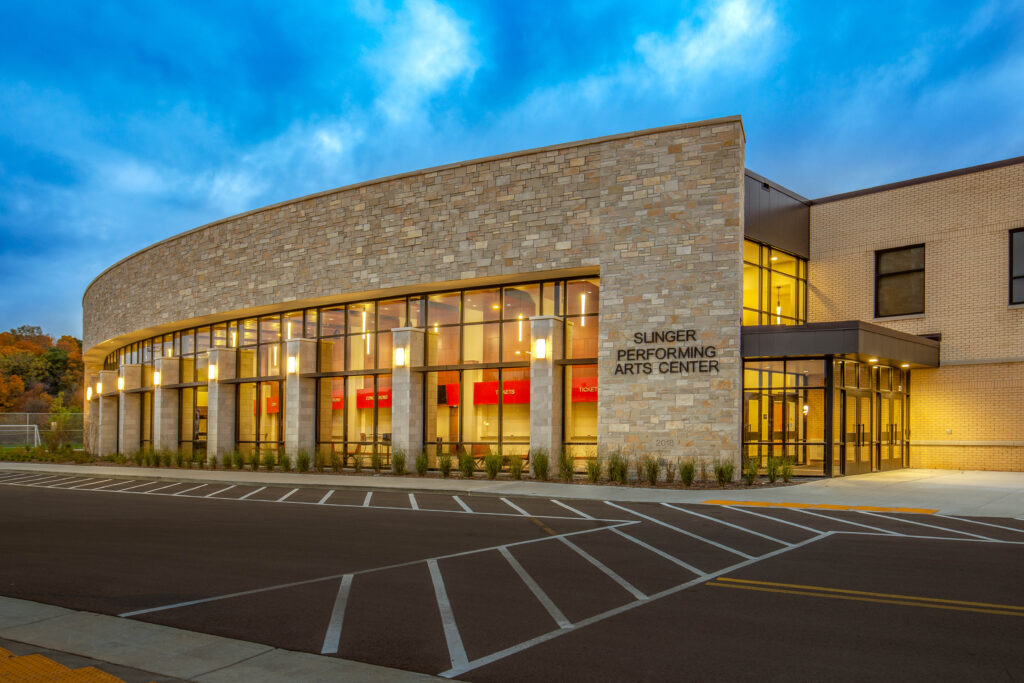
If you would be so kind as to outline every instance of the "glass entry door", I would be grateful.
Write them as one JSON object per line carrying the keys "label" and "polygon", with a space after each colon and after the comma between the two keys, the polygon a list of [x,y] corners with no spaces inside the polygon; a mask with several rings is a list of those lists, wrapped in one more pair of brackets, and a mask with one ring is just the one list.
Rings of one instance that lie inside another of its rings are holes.
{"label": "glass entry door", "polygon": [[854,390],[846,389],[844,393],[843,407],[844,443],[844,475],[857,474],[870,472],[874,469],[875,433],[872,417],[872,393],[868,390]]}

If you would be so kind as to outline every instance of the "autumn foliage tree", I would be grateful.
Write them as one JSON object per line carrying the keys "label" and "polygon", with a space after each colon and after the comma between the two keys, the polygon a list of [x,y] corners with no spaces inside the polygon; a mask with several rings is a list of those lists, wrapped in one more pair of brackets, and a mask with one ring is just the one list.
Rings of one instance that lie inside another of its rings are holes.
{"label": "autumn foliage tree", "polygon": [[81,341],[68,335],[61,336],[55,344],[50,335],[44,334],[39,326],[22,326],[6,332],[0,332],[0,412],[49,412],[51,405],[57,396],[61,396],[64,404],[80,411],[83,401],[84,365],[82,359]]}

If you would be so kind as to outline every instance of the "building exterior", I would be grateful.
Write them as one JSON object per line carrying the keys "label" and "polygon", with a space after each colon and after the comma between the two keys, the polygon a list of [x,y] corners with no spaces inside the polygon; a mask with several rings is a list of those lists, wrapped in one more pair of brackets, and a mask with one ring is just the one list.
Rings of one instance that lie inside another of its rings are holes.
{"label": "building exterior", "polygon": [[664,457],[793,459],[802,473],[834,476],[910,465],[1024,470],[1024,428],[1015,419],[1024,404],[1024,230],[1024,158],[821,200],[805,199],[744,169],[744,131],[738,116],[516,152],[377,180],[292,200],[212,223],[150,246],[105,270],[88,288],[83,299],[89,447],[99,454],[154,448],[202,450],[220,457],[234,450],[332,453],[351,463],[373,452],[515,454],[566,449],[578,458],[615,449]]}

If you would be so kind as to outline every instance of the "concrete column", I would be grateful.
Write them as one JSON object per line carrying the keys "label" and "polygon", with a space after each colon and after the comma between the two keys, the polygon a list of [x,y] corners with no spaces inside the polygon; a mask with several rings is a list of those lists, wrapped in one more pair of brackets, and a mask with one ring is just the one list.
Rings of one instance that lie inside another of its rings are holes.
{"label": "concrete column", "polygon": [[86,453],[96,454],[98,445],[96,435],[98,431],[99,409],[98,397],[95,393],[95,386],[98,376],[88,371],[83,376],[86,398],[83,403],[83,448]]}
{"label": "concrete column", "polygon": [[120,371],[120,379],[123,385],[119,390],[119,452],[125,455],[133,454],[141,448],[141,422],[140,417],[141,393],[128,393],[132,390],[141,388],[142,365],[133,365],[122,365]]}
{"label": "concrete column", "polygon": [[[407,454],[406,465],[407,470],[414,465],[415,459],[424,446],[423,399],[424,373],[421,368],[424,364],[424,332],[422,328],[405,327],[393,329],[393,345],[394,351],[392,381],[392,451],[402,449]],[[404,364],[397,365],[398,353],[404,353]]]}
{"label": "concrete column", "polygon": [[[316,379],[302,375],[316,372],[316,356],[317,344],[315,340],[307,339],[291,339],[286,342],[285,416],[284,435],[285,451],[291,458],[294,466],[299,450],[308,452],[312,463],[316,441]],[[294,372],[287,371],[294,361]]]}
{"label": "concrete column", "polygon": [[216,378],[209,381],[208,392],[208,434],[207,451],[209,456],[215,456],[219,463],[223,463],[223,456],[235,449],[236,441],[236,386],[227,381],[235,379],[237,354],[236,349],[230,348],[217,348],[209,351],[209,369],[216,374]]}
{"label": "concrete column", "polygon": [[118,426],[119,398],[117,388],[117,379],[120,373],[115,370],[104,370],[99,373],[98,387],[101,391],[97,400],[98,404],[99,425],[97,433],[97,454],[102,456],[118,453]]}
{"label": "concrete column", "polygon": [[169,357],[161,357],[154,360],[154,372],[159,374],[160,380],[158,384],[154,376],[153,418],[153,440],[154,448],[160,450],[177,450],[179,442],[179,390],[166,388],[166,385],[178,384],[180,380],[180,359]]}
{"label": "concrete column", "polygon": [[[530,449],[544,448],[550,454],[551,462],[555,463],[562,447],[563,389],[564,385],[560,366],[556,365],[556,360],[561,358],[563,353],[564,329],[562,320],[555,316],[531,317],[530,414]],[[544,358],[538,358],[539,340],[544,340]]]}

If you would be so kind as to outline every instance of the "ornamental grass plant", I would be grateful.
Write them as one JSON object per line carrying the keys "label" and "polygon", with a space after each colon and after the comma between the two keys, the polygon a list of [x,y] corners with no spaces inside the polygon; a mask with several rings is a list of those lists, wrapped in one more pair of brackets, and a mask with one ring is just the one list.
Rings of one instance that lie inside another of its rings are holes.
{"label": "ornamental grass plant", "polygon": [[547,481],[549,476],[549,454],[547,450],[543,448],[538,448],[531,451],[530,458],[532,471],[534,479],[543,481]]}

